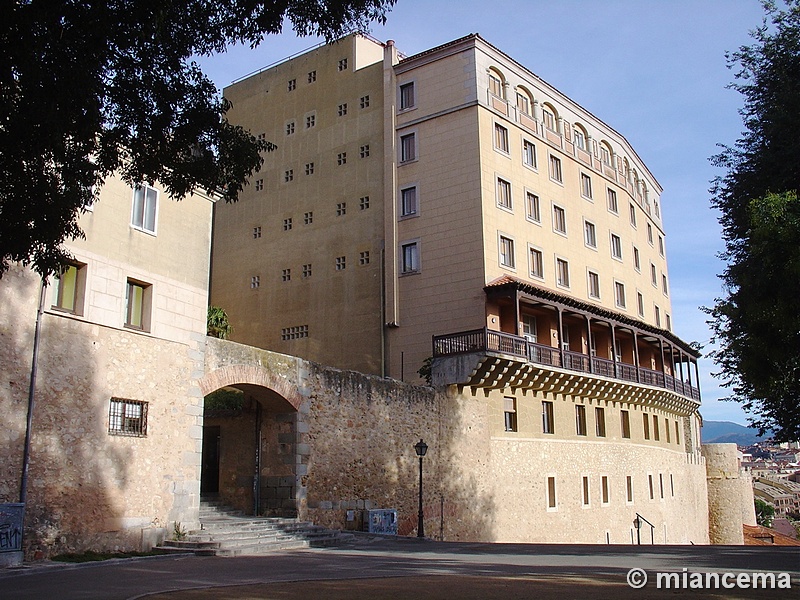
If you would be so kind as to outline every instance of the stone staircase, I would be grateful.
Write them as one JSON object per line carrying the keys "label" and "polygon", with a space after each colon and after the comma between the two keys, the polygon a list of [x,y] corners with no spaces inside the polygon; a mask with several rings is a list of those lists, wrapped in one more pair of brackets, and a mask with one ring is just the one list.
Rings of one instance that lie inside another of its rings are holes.
{"label": "stone staircase", "polygon": [[292,518],[256,517],[243,515],[242,511],[238,511],[223,505],[215,500],[201,500],[199,518],[202,529],[188,532],[184,540],[167,540],[158,548],[174,552],[192,552],[198,555],[233,556],[254,555],[283,550],[340,545],[342,538],[340,532],[331,530]]}

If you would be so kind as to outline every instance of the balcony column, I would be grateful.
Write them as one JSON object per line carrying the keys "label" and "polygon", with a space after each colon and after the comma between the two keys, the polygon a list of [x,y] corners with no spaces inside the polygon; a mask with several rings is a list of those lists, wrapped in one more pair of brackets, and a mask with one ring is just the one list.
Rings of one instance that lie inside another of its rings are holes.
{"label": "balcony column", "polygon": [[635,329],[630,329],[633,335],[634,357],[634,361],[636,372],[636,381],[640,383],[640,362],[638,342],[638,337]]}
{"label": "balcony column", "polygon": [[699,381],[700,377],[699,376],[699,367],[697,359],[696,361],[695,359],[694,363],[696,374],[696,385],[698,392],[698,397],[700,392]]}
{"label": "balcony column", "polygon": [[691,359],[687,354],[687,368],[688,380],[690,387],[693,385],[692,378],[691,367],[690,369],[691,363]]}
{"label": "balcony column", "polygon": [[614,374],[615,378],[619,378],[618,366],[617,362],[616,341],[616,337],[615,328],[614,324],[610,322],[611,331],[612,339],[612,350],[611,352],[613,360]]}
{"label": "balcony column", "polygon": [[562,310],[560,307],[556,307],[558,316],[557,329],[557,338],[558,348],[560,360],[560,366],[565,368],[565,357],[563,349],[563,319]]}
{"label": "balcony column", "polygon": [[658,340],[659,342],[660,356],[662,360],[661,369],[662,373],[665,377],[664,378],[664,383],[666,388],[666,366],[664,354],[664,346],[663,339],[659,335]]}
{"label": "balcony column", "polygon": [[589,372],[594,374],[594,368],[592,352],[592,340],[591,323],[591,319],[589,315],[585,315],[587,326],[587,352],[589,359]]}
{"label": "balcony column", "polygon": [[518,336],[522,336],[522,332],[520,330],[520,317],[521,313],[520,308],[520,294],[519,290],[515,290],[514,305],[514,313],[515,325],[514,334]]}

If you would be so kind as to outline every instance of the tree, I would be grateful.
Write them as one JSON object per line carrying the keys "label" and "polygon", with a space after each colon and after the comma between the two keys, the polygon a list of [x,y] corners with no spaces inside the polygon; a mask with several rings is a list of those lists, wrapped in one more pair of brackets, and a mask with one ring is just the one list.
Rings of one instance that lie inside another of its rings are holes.
{"label": "tree", "polygon": [[14,260],[31,266],[42,275],[57,273],[68,257],[61,242],[83,236],[76,219],[96,198],[96,189],[114,171],[131,185],[160,180],[172,198],[179,199],[197,188],[219,192],[226,201],[235,201],[250,174],[262,164],[262,153],[274,147],[225,120],[230,105],[190,58],[224,51],[230,43],[258,45],[267,34],[280,32],[285,19],[299,36],[314,34],[332,40],[352,30],[365,30],[370,21],[382,21],[395,0],[270,0],[162,0],[156,3],[139,0],[19,0],[2,3],[0,44],[0,278]]}
{"label": "tree", "polygon": [[225,310],[220,307],[213,306],[209,306],[207,314],[207,335],[213,337],[221,339],[227,339],[232,331],[232,326],[230,325],[229,318]]}
{"label": "tree", "polygon": [[735,82],[730,85],[744,96],[743,118],[745,131],[733,147],[726,147],[711,159],[714,165],[725,168],[727,173],[711,182],[712,206],[719,209],[725,247],[722,257],[728,265],[720,276],[724,283],[725,297],[716,299],[713,307],[703,309],[712,317],[709,321],[717,348],[711,354],[721,371],[715,374],[733,391],[732,399],[741,403],[759,432],[771,431],[777,440],[800,440],[800,261],[800,206],[797,195],[800,184],[800,0],[786,0],[784,10],[771,1],[762,2],[767,15],[761,27],[750,33],[755,42],[727,56],[729,68],[735,68]]}
{"label": "tree", "polygon": [[773,523],[775,512],[775,508],[770,504],[759,498],[754,499],[757,524],[761,526],[771,528]]}

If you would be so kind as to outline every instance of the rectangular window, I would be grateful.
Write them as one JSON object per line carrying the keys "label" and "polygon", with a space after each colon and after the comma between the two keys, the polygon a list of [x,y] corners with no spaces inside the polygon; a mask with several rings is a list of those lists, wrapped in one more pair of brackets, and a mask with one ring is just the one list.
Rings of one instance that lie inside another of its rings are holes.
{"label": "rectangular window", "polygon": [[361,109],[368,108],[370,105],[370,97],[369,95],[365,95],[360,98],[360,107]]}
{"label": "rectangular window", "polygon": [[315,117],[313,114],[306,117],[306,128],[311,128],[315,127],[316,122]]}
{"label": "rectangular window", "polygon": [[497,178],[497,203],[501,208],[512,209],[511,183],[501,178]]}
{"label": "rectangular window", "polygon": [[662,273],[662,288],[663,294],[668,296],[668,286],[667,279],[666,275]]}
{"label": "rectangular window", "polygon": [[634,266],[637,271],[641,271],[640,256],[639,250],[638,248],[634,246],[633,248],[634,260]]}
{"label": "rectangular window", "polygon": [[530,192],[526,192],[526,218],[532,221],[539,223],[541,222],[540,200],[538,196]]}
{"label": "rectangular window", "polygon": [[677,419],[675,422],[675,440],[676,444],[680,444],[680,435],[679,422]]}
{"label": "rectangular window", "polygon": [[514,245],[514,241],[507,237],[501,235],[499,240],[500,260],[501,265],[510,268],[515,268]]}
{"label": "rectangular window", "polygon": [[495,148],[503,152],[508,153],[509,151],[509,146],[508,129],[498,123],[495,123],[494,136],[494,140]]}
{"label": "rectangular window", "polygon": [[551,179],[555,181],[560,183],[563,181],[562,176],[562,171],[561,160],[556,157],[551,155],[549,159],[549,174]]}
{"label": "rectangular window", "polygon": [[255,185],[255,191],[263,191],[264,187],[264,178],[256,180]]}
{"label": "rectangular window", "polygon": [[527,166],[533,168],[537,168],[536,148],[534,144],[527,140],[523,140],[523,163]]}
{"label": "rectangular window", "polygon": [[632,476],[626,476],[626,501],[629,503],[633,503],[634,498],[633,491]]}
{"label": "rectangular window", "polygon": [[590,497],[589,480],[589,476],[582,476],[582,505],[588,507],[590,504]]}
{"label": "rectangular window", "polygon": [[638,313],[640,317],[644,317],[645,310],[644,307],[644,300],[643,296],[641,292],[637,292],[637,303]]}
{"label": "rectangular window", "polygon": [[250,288],[252,289],[256,289],[260,287],[260,276],[253,276],[251,277]]}
{"label": "rectangular window", "polygon": [[552,401],[542,401],[542,432],[545,434],[554,434],[554,406]]}
{"label": "rectangular window", "polygon": [[158,191],[144,183],[134,188],[133,195],[133,200],[131,224],[134,228],[154,234],[156,231],[156,218],[158,198]]}
{"label": "rectangular window", "polygon": [[664,247],[664,240],[663,238],[660,234],[658,237],[659,252],[660,256],[664,257],[665,252]]}
{"label": "rectangular window", "polygon": [[624,284],[620,282],[614,282],[615,292],[615,300],[616,306],[622,308],[626,308],[626,301]]}
{"label": "rectangular window", "polygon": [[650,425],[649,414],[643,413],[642,417],[643,421],[643,433],[645,441],[650,439]]}
{"label": "rectangular window", "polygon": [[665,495],[664,493],[664,489],[663,474],[659,472],[659,481],[660,499],[664,499]]}
{"label": "rectangular window", "polygon": [[669,314],[667,313],[665,313],[666,324],[666,328],[669,332],[670,331],[672,330],[671,323],[671,318]]}
{"label": "rectangular window", "polygon": [[336,216],[342,216],[346,215],[346,209],[347,211],[346,202],[340,202],[342,203],[337,203],[336,208]]}
{"label": "rectangular window", "polygon": [[651,270],[651,282],[654,287],[658,287],[657,278],[657,271],[656,266],[652,263],[650,264]]}
{"label": "rectangular window", "polygon": [[369,264],[370,262],[370,252],[368,251],[362,251],[359,255],[359,265],[364,266]]}
{"label": "rectangular window", "polygon": [[596,436],[599,437],[606,437],[606,432],[605,415],[604,408],[596,407],[595,412]]}
{"label": "rectangular window", "polygon": [[284,180],[285,182],[289,182],[293,181],[293,169],[288,169],[290,170],[286,170],[284,176]]}
{"label": "rectangular window", "polygon": [[338,61],[338,63],[337,68],[339,72],[347,70],[348,63],[348,59],[347,58],[343,58]]}
{"label": "rectangular window", "polygon": [[660,308],[656,305],[654,305],[654,313],[656,325],[657,327],[661,327],[661,313]]}
{"label": "rectangular window", "polygon": [[650,223],[648,223],[647,226],[647,235],[648,241],[651,246],[653,245],[653,234],[652,227]]}
{"label": "rectangular window", "polygon": [[286,124],[286,136],[291,135],[295,133],[295,122],[293,121]]}
{"label": "rectangular window", "polygon": [[499,78],[489,73],[489,90],[493,95],[503,99],[503,84]]}
{"label": "rectangular window", "polygon": [[346,268],[346,258],[345,256],[335,257],[335,270],[339,271],[347,269]]}
{"label": "rectangular window", "polygon": [[338,105],[337,113],[339,117],[346,116],[347,114],[347,103],[343,103]]}
{"label": "rectangular window", "polygon": [[148,403],[140,401],[117,398],[111,398],[110,402],[109,417],[109,427],[108,431],[110,435],[115,435],[137,437],[145,437],[147,433],[147,425]]}
{"label": "rectangular window", "polygon": [[292,230],[293,226],[293,220],[291,217],[283,220],[283,230],[286,231]]}
{"label": "rectangular window", "polygon": [[305,225],[309,225],[313,223],[313,211],[308,212],[304,213],[304,223]]}
{"label": "rectangular window", "polygon": [[400,137],[401,152],[400,161],[403,162],[408,162],[416,159],[416,141],[415,134],[411,133]]}
{"label": "rectangular window", "polygon": [[360,210],[365,210],[369,208],[370,206],[370,198],[369,196],[359,197],[359,206]]}
{"label": "rectangular window", "polygon": [[547,502],[548,508],[554,509],[557,507],[556,488],[556,480],[554,476],[547,477]]}
{"label": "rectangular window", "polygon": [[402,262],[401,269],[401,273],[414,273],[419,272],[420,268],[419,261],[419,250],[417,241],[401,245],[401,258]]}
{"label": "rectangular window", "polygon": [[340,166],[345,165],[347,162],[347,155],[346,151],[341,153],[337,153],[337,165]]}
{"label": "rectangular window", "polygon": [[635,228],[637,225],[636,212],[636,208],[634,204],[630,202],[629,206],[630,214],[630,221],[631,225]]}
{"label": "rectangular window", "polygon": [[589,271],[588,274],[588,294],[590,298],[600,299],[600,293],[599,274],[595,272]]}
{"label": "rectangular window", "polygon": [[151,299],[151,285],[129,279],[128,278],[126,290],[126,311],[125,326],[131,328],[149,332],[150,301]]}
{"label": "rectangular window", "polygon": [[305,166],[305,174],[307,175],[311,175],[314,173],[315,169],[315,165],[312,161],[311,163],[306,163]]}
{"label": "rectangular window", "polygon": [[543,109],[543,121],[546,128],[553,132],[557,132],[555,118],[554,114],[547,109]]}
{"label": "rectangular window", "polygon": [[55,287],[55,295],[53,308],[63,311],[78,315],[83,315],[83,298],[85,286],[86,264],[73,263],[67,266],[56,279]]}
{"label": "rectangular window", "polygon": [[401,190],[401,216],[417,215],[417,189],[415,186],[407,188]]}
{"label": "rectangular window", "polygon": [[594,224],[588,221],[584,221],[585,241],[585,245],[592,248],[597,248],[596,229]]}
{"label": "rectangular window", "polygon": [[587,436],[587,430],[586,411],[584,405],[576,405],[576,434],[579,436]]}
{"label": "rectangular window", "polygon": [[532,277],[542,279],[544,278],[543,263],[543,252],[535,248],[529,248],[530,273]]}
{"label": "rectangular window", "polygon": [[283,269],[281,279],[283,282],[287,282],[291,280],[291,269]]}
{"label": "rectangular window", "polygon": [[261,226],[257,226],[253,228],[253,239],[258,239],[262,237],[262,230]]}
{"label": "rectangular window", "polygon": [[309,72],[308,71],[307,80],[308,83],[312,83],[316,81],[316,70],[314,70]]}
{"label": "rectangular window", "polygon": [[309,278],[312,274],[312,267],[310,263],[302,265],[302,271],[301,276],[304,278]]}
{"label": "rectangular window", "polygon": [[569,287],[570,283],[569,276],[569,266],[567,261],[563,259],[557,258],[556,262],[557,284],[562,287]]}
{"label": "rectangular window", "polygon": [[566,235],[567,231],[565,209],[559,206],[553,205],[553,227],[556,232],[561,233]]}
{"label": "rectangular window", "polygon": [[675,497],[673,474],[670,474],[670,488],[671,496]]}
{"label": "rectangular window", "polygon": [[623,410],[620,412],[621,418],[621,437],[626,439],[630,439],[631,435],[630,426],[630,416],[628,410]]}
{"label": "rectangular window", "polygon": [[292,79],[288,81],[287,86],[287,91],[292,91],[296,89],[296,79]]}
{"label": "rectangular window", "polygon": [[609,504],[610,500],[609,487],[608,476],[601,476],[601,500],[602,504]]}
{"label": "rectangular window", "polygon": [[360,147],[360,158],[366,158],[370,156],[370,146],[368,145],[363,145],[361,146]]}
{"label": "rectangular window", "polygon": [[309,334],[308,331],[308,325],[303,325],[301,326],[297,326],[285,328],[281,329],[281,339],[285,341],[303,338],[307,338]]}
{"label": "rectangular window", "polygon": [[516,399],[512,397],[504,397],[504,416],[505,432],[517,432],[517,422]]}
{"label": "rectangular window", "polygon": [[526,340],[536,343],[538,340],[538,329],[536,317],[532,315],[522,315],[523,334]]}
{"label": "rectangular window", "polygon": [[415,106],[415,82],[410,82],[405,84],[400,85],[400,110],[404,110],[412,108]]}
{"label": "rectangular window", "polygon": [[588,174],[581,173],[581,192],[582,196],[588,199],[592,199],[592,183],[591,178]]}
{"label": "rectangular window", "polygon": [[518,110],[523,114],[530,115],[530,102],[528,97],[524,94],[518,92],[516,95],[516,105]]}
{"label": "rectangular window", "polygon": [[653,423],[653,436],[655,441],[660,441],[660,431],[658,417],[656,414],[652,415]]}
{"label": "rectangular window", "polygon": [[669,424],[669,420],[665,418],[664,423],[664,429],[666,436],[666,443],[671,443],[671,436]]}
{"label": "rectangular window", "polygon": [[613,213],[618,213],[618,205],[617,196],[615,191],[611,189],[607,189],[607,198],[608,210]]}
{"label": "rectangular window", "polygon": [[611,234],[610,240],[611,250],[611,254],[613,258],[620,260],[623,258],[622,251],[621,238],[615,234]]}
{"label": "rectangular window", "polygon": [[654,485],[653,478],[652,474],[648,474],[649,494],[651,500],[655,499],[654,498]]}

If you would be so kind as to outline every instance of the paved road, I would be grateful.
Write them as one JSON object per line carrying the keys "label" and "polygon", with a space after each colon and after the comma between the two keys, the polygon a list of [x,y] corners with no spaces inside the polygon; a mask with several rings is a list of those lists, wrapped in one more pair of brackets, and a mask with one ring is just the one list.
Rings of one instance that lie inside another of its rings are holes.
{"label": "paved road", "polygon": [[[444,543],[404,538],[392,539],[363,537],[350,545],[334,549],[295,551],[256,557],[226,558],[181,556],[111,561],[79,566],[52,564],[0,571],[0,599],[129,600],[269,599],[280,600],[310,599],[339,600],[359,598],[403,600],[453,599],[474,600],[528,598],[608,598],[613,600],[674,598],[677,593],[695,598],[725,598],[800,599],[800,552],[795,548],[695,546],[619,546]],[[685,567],[690,574],[702,572],[791,572],[791,589],[753,589],[680,590],[655,588],[656,572],[682,572]],[[631,568],[643,569],[650,578],[645,589],[631,589],[625,579]]]}

